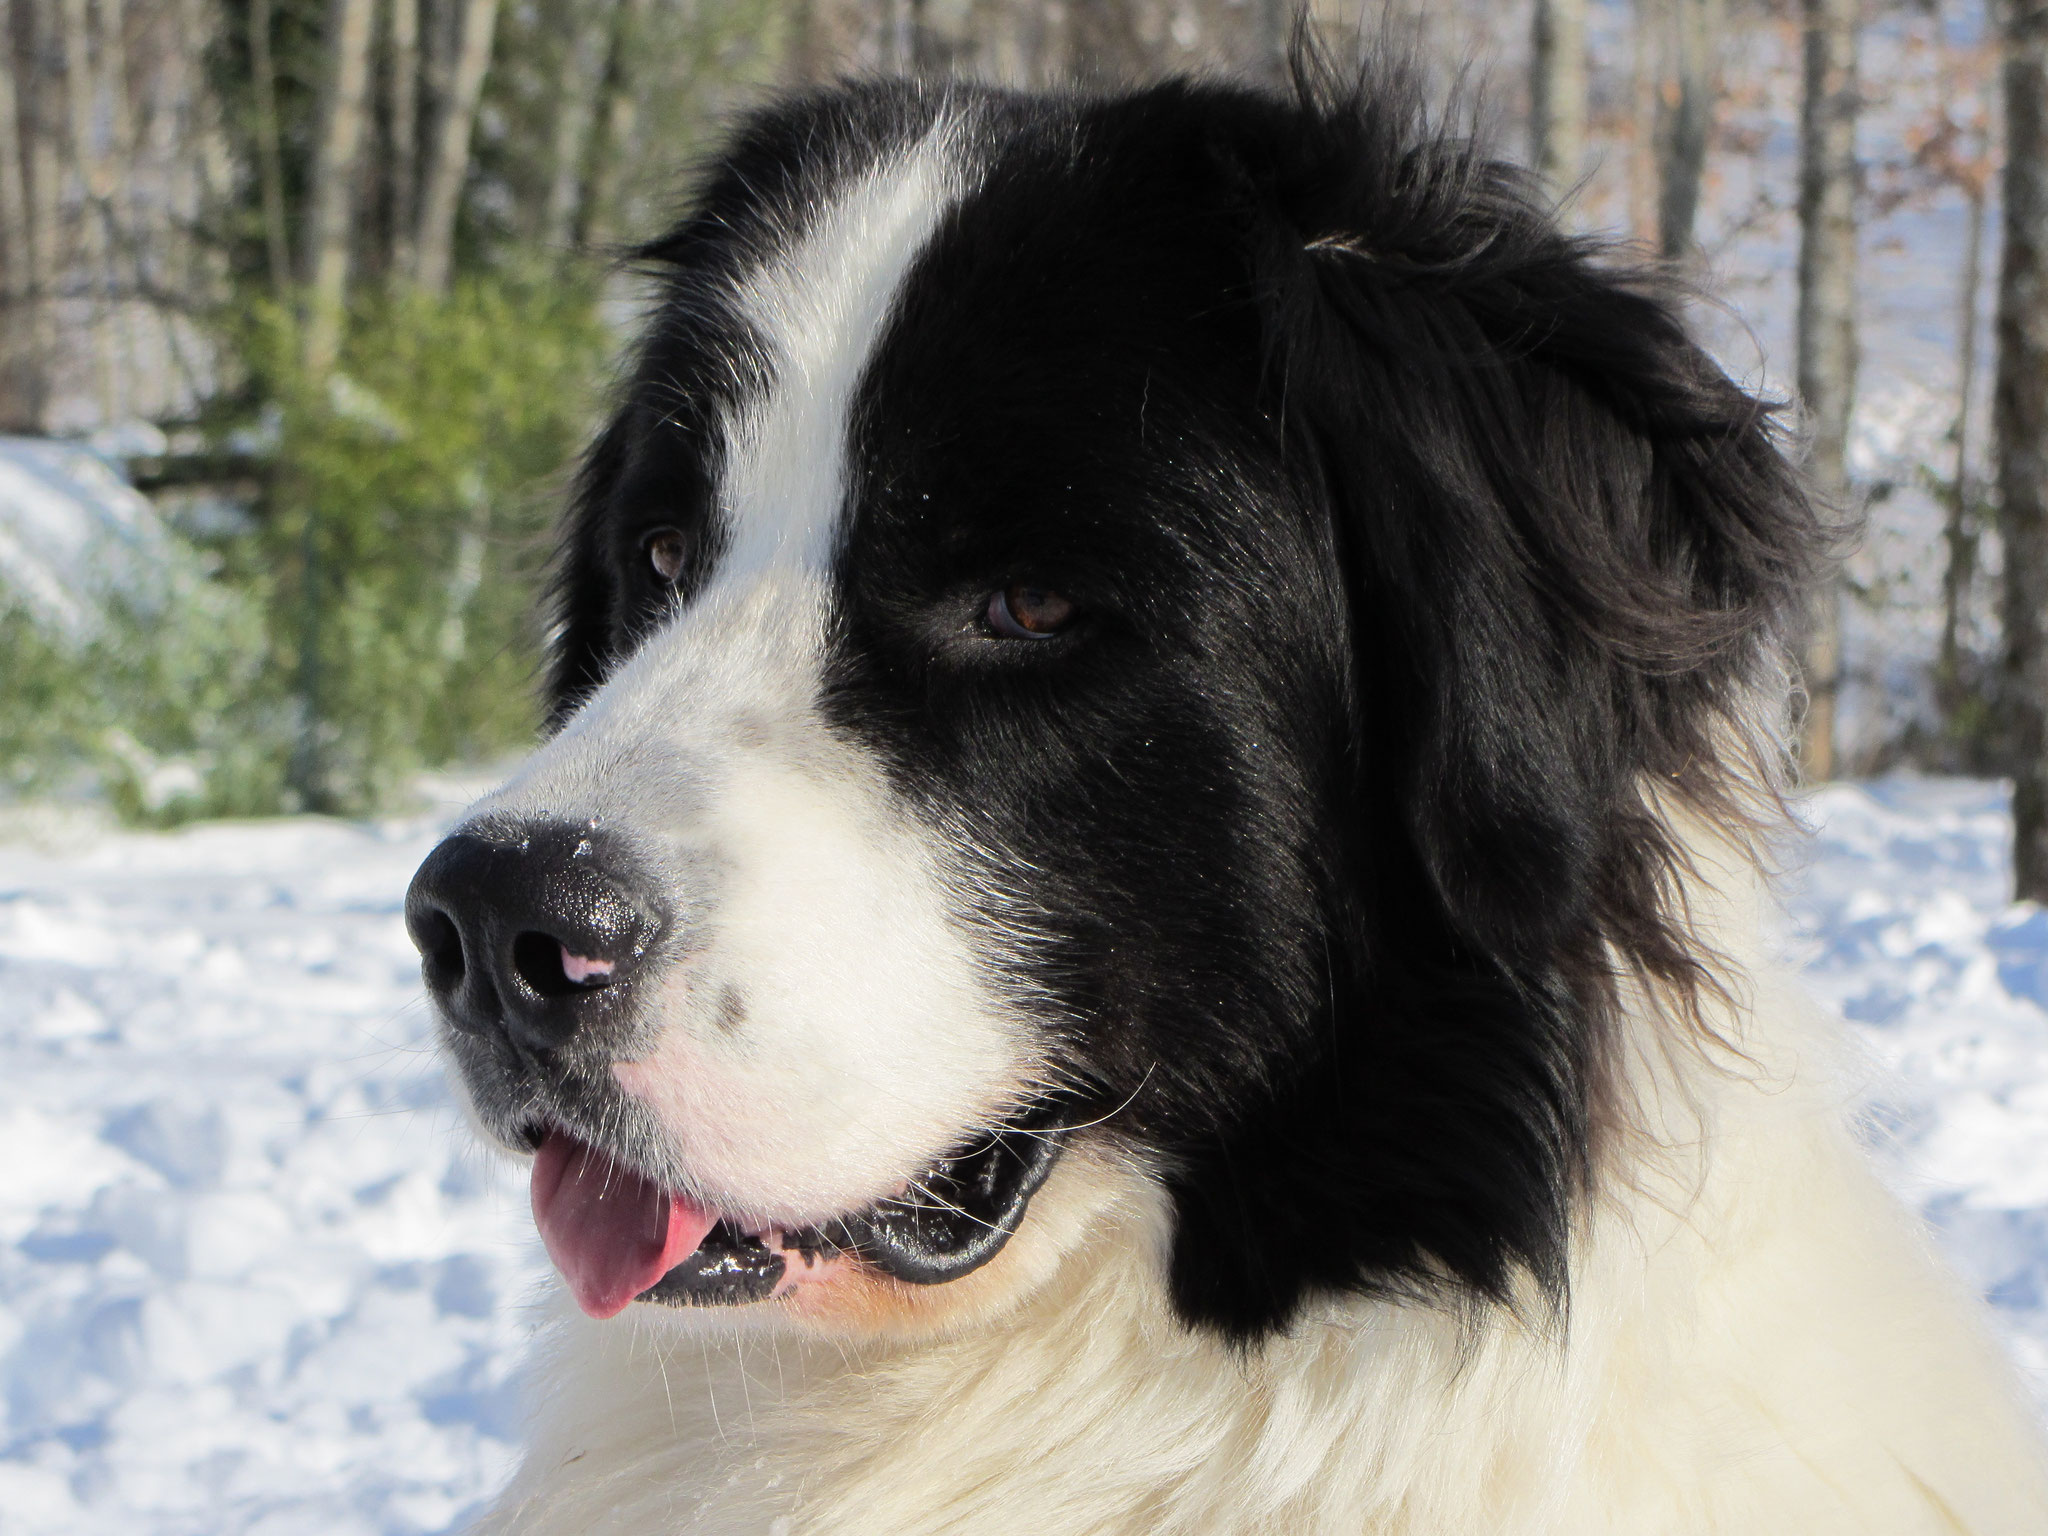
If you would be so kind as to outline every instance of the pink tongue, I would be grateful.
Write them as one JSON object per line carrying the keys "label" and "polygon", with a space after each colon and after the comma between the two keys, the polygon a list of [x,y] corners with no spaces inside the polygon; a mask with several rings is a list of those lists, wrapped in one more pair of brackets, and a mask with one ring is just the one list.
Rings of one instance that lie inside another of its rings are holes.
{"label": "pink tongue", "polygon": [[536,1223],[551,1259],[567,1281],[582,1309],[593,1318],[610,1319],[696,1249],[718,1219],[559,1129],[550,1133],[537,1153],[532,1173],[531,1196]]}

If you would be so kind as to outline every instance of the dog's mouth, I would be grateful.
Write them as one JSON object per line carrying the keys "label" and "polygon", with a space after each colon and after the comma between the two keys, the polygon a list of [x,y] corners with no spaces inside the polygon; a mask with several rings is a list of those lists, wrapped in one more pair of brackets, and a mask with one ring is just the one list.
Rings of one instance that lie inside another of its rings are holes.
{"label": "dog's mouth", "polygon": [[828,1279],[847,1263],[860,1263],[899,1280],[927,1286],[957,1279],[991,1260],[1013,1236],[1062,1149],[1066,1132],[1039,1110],[936,1162],[894,1195],[849,1214],[810,1227],[751,1226],[669,1189],[559,1126],[534,1128],[538,1143],[532,1174],[532,1207],[544,1244],[582,1309],[593,1318],[611,1318],[636,1300],[676,1305],[732,1305],[776,1299],[808,1281]]}

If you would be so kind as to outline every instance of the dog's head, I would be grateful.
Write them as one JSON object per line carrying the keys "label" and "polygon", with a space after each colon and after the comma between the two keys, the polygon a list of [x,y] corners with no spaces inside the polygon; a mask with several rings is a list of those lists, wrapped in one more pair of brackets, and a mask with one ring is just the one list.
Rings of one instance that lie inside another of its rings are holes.
{"label": "dog's head", "polygon": [[1745,719],[1818,542],[1815,516],[1773,444],[1765,414],[1689,338],[1667,299],[1558,232],[1514,172],[1427,130],[1397,83],[1291,99],[1181,83],[1104,101],[868,85],[792,100],[741,130],[682,226],[650,249],[662,291],[619,408],[587,459],[561,559],[552,738],[430,858],[407,906],[460,1077],[485,1129],[535,1160],[541,1230],[587,1310],[606,1316],[633,1300],[911,1308],[999,1254],[1062,1159],[1126,1168],[1162,1193],[1172,1298],[1185,1319],[1247,1338],[1279,1326],[1316,1290],[1560,1286],[1570,1213],[1588,1165],[1616,978],[1632,971],[1683,991],[1695,965],[1673,906],[1665,801],[1727,816],[1764,751]]}

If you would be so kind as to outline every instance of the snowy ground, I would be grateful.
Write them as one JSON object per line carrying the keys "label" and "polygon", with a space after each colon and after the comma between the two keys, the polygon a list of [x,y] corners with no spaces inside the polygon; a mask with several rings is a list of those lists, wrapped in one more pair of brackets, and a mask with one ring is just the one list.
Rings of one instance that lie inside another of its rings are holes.
{"label": "snowy ground", "polygon": [[508,1385],[522,1337],[518,1299],[537,1273],[524,1190],[474,1152],[428,1055],[416,960],[398,917],[406,881],[437,835],[433,821],[366,827],[313,820],[203,827],[171,837],[115,836],[63,855],[0,848],[0,1470],[0,1532],[346,1536],[444,1530],[507,1473],[518,1408]]}
{"label": "snowy ground", "polygon": [[1926,1214],[1954,1262],[1993,1303],[2037,1399],[2048,1409],[2048,989],[2048,909],[2009,903],[2011,825],[2003,786],[1962,780],[1900,778],[1827,788],[1807,804],[1806,815],[1818,833],[1783,886],[1791,908],[1792,946],[1817,994],[1838,1008],[1888,1072],[1872,1102],[1873,1135],[1896,1187]]}
{"label": "snowy ground", "polygon": [[[541,1273],[520,1183],[473,1152],[423,1045],[426,1027],[399,899],[438,825],[432,817],[371,827],[310,820],[204,827],[173,836],[99,835],[61,852],[0,846],[0,1528],[12,1536],[121,1531],[147,1536],[392,1536],[450,1528],[506,1474],[512,1453],[525,1296]],[[2019,1358],[2048,1398],[2048,912],[2006,906],[2002,792],[1974,783],[1900,781],[1828,790],[1810,807],[1822,833],[1793,885],[1795,938],[1817,989],[1842,1007],[1897,1074],[1880,1105],[1898,1181],[1933,1219],[1955,1259],[1996,1303]]]}

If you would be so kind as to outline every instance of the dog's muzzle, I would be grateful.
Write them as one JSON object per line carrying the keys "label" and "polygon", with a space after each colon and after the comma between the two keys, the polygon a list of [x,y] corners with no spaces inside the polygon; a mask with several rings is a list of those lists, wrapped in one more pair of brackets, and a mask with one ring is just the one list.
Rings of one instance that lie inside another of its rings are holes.
{"label": "dog's muzzle", "polygon": [[884,1199],[797,1230],[749,1225],[660,1182],[598,1141],[619,1102],[610,1069],[647,1033],[634,994],[662,971],[673,917],[653,878],[616,837],[588,824],[483,819],[455,831],[430,854],[408,890],[405,924],[422,957],[425,983],[450,1028],[474,1039],[505,1073],[479,1103],[499,1136],[535,1152],[534,1217],[552,1256],[586,1313],[609,1318],[636,1298],[685,1306],[768,1300],[847,1254],[898,1280],[925,1286],[955,1279],[987,1263],[1014,1233],[1066,1142],[1060,1111],[1049,1102],[1033,1103],[999,1126],[964,1133],[962,1143]]}

